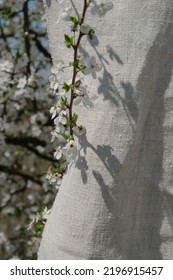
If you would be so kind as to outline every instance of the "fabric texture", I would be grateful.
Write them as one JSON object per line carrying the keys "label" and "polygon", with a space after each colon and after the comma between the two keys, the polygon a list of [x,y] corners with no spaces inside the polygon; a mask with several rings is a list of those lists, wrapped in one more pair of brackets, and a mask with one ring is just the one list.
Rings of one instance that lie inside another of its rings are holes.
{"label": "fabric texture", "polygon": [[[115,0],[113,9],[103,17],[93,16],[89,13],[86,22],[95,27],[97,39],[90,43],[87,39],[83,41],[80,51],[84,54],[97,56],[103,67],[96,80],[87,76],[90,95],[99,97],[94,101],[94,108],[90,109],[78,106],[79,120],[87,129],[87,135],[81,139],[82,150],[76,164],[69,169],[65,177],[55,200],[52,211],[45,227],[38,256],[39,259],[155,259],[173,259],[173,79],[172,75],[173,61],[173,0]],[[71,61],[72,51],[65,48],[64,43],[64,33],[68,33],[69,27],[62,19],[57,25],[57,20],[60,14],[59,0],[44,0],[47,22],[48,32],[53,60],[62,58],[67,62]],[[71,0],[74,10],[74,14],[81,11],[83,0]]]}

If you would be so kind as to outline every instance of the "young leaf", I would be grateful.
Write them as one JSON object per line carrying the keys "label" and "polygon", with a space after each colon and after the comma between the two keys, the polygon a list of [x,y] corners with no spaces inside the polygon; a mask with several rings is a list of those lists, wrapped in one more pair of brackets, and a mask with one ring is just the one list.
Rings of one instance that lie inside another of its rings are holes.
{"label": "young leaf", "polygon": [[66,48],[70,48],[73,44],[73,37],[71,37],[65,34],[64,37],[66,46],[68,47]]}
{"label": "young leaf", "polygon": [[73,88],[73,84],[70,84],[70,85],[65,82],[64,83],[62,88],[66,91],[64,92],[67,92],[71,89]]}
{"label": "young leaf", "polygon": [[58,173],[62,174],[64,171],[62,167],[56,167],[55,170],[56,173]]}
{"label": "young leaf", "polygon": [[5,8],[2,12],[2,14],[5,19],[9,19],[11,14],[11,12],[12,12],[10,7]]}
{"label": "young leaf", "polygon": [[72,66],[78,69],[79,69],[79,60],[75,60],[77,61],[71,62],[70,61],[69,66]]}
{"label": "young leaf", "polygon": [[92,40],[95,33],[95,30],[91,28],[89,31],[88,35],[91,40]]}
{"label": "young leaf", "polygon": [[76,125],[76,122],[78,118],[78,116],[75,112],[72,117],[72,125]]}
{"label": "young leaf", "polygon": [[70,16],[71,21],[75,24],[78,24],[78,19],[76,17]]}

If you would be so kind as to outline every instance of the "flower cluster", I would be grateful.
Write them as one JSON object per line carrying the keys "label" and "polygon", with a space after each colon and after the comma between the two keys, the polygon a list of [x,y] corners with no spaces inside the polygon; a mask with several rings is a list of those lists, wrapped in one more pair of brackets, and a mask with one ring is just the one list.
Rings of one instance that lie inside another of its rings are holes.
{"label": "flower cluster", "polygon": [[43,205],[51,206],[57,190],[46,180],[46,169],[56,161],[53,157],[54,144],[50,143],[50,133],[52,130],[53,121],[51,121],[48,109],[56,102],[56,95],[48,95],[47,79],[51,65],[51,61],[46,34],[46,27],[43,12],[43,7],[41,1],[9,0],[0,0],[1,18],[1,29],[0,44],[1,48],[0,57],[0,164],[0,218],[1,222],[0,241],[0,259],[9,259],[15,256],[21,259],[31,259],[35,258],[39,243],[39,239],[33,230],[26,231],[26,226]]}
{"label": "flower cluster", "polygon": [[47,209],[47,207],[46,207],[40,212],[42,213],[37,212],[36,215],[34,215],[33,219],[32,219],[27,228],[27,230],[29,230],[33,228],[34,227],[37,234],[42,234],[42,231],[46,221],[48,218],[51,212],[51,209]]}
{"label": "flower cluster", "polygon": [[[94,28],[85,22],[86,14],[88,8],[93,13],[102,16],[113,7],[112,1],[98,0],[83,0],[83,11],[76,17],[71,15],[73,9],[71,1],[65,1],[61,0],[60,3],[61,8],[59,17],[57,23],[61,20],[63,20],[69,23],[71,34],[64,34],[64,42],[67,48],[72,48],[74,60],[67,65],[61,60],[54,61],[54,64],[51,70],[50,87],[53,93],[57,98],[57,103],[49,109],[54,123],[54,130],[52,133],[52,142],[57,139],[63,139],[62,144],[57,147],[54,153],[54,157],[59,161],[64,160],[68,163],[74,162],[77,159],[79,146],[76,139],[87,133],[86,132],[86,128],[78,122],[78,116],[74,111],[74,106],[81,104],[87,108],[92,108],[94,105],[90,96],[85,79],[85,75],[91,75],[93,79],[97,79],[98,72],[102,70],[102,66],[99,60],[95,56],[79,57],[79,49],[81,41],[84,36],[87,36],[89,40],[92,40],[95,34]],[[62,75],[67,67],[71,67],[72,76],[70,81],[62,81]]]}
{"label": "flower cluster", "polygon": [[[89,74],[96,79],[102,66],[97,57],[79,57],[79,47],[83,37],[91,41],[95,34],[94,28],[87,23],[85,13],[89,11],[94,15],[103,16],[113,7],[112,1],[106,0],[83,0],[83,10],[75,15],[71,0],[59,0],[60,10],[57,22],[64,21],[69,28],[68,34],[64,34],[65,46],[73,52],[73,61],[66,63],[61,59],[55,60],[51,70],[49,99],[47,95],[47,80],[51,59],[46,38],[46,33],[44,17],[41,1],[11,0],[0,0],[2,35],[0,39],[1,48],[0,61],[0,150],[1,161],[0,166],[0,195],[2,199],[0,204],[2,227],[0,234],[0,258],[11,258],[15,257],[31,259],[35,258],[38,245],[34,231],[30,230],[26,232],[25,222],[32,220],[29,229],[32,225],[36,232],[40,234],[43,229],[47,212],[38,214],[39,209],[45,205],[49,208],[60,185],[69,162],[76,161],[80,147],[77,139],[86,134],[86,128],[81,124],[75,110],[78,105],[91,109],[94,105],[85,78]],[[67,68],[71,70],[71,80],[64,80]],[[47,109],[50,108],[51,119]],[[52,135],[50,143],[50,132]],[[7,233],[4,229],[8,228]]]}

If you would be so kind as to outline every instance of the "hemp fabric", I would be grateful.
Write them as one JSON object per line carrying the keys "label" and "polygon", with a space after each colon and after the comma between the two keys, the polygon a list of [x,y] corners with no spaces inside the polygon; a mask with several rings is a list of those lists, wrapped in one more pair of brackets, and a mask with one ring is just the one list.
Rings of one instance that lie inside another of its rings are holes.
{"label": "hemp fabric", "polygon": [[[92,16],[88,10],[86,22],[96,29],[96,38],[91,43],[87,38],[82,41],[81,55],[94,55],[102,64],[102,71],[98,73],[97,79],[86,76],[90,96],[96,97],[93,108],[87,109],[81,106],[75,107],[79,115],[79,123],[85,126],[87,130],[86,137],[82,137],[80,141],[82,148],[76,164],[70,167],[63,181],[52,208],[52,212],[45,227],[38,255],[38,259],[55,259],[60,260],[75,259],[173,259],[173,79],[172,75],[173,61],[173,0],[115,0],[113,9],[108,11],[104,17]],[[66,48],[64,44],[64,33],[69,34],[69,25],[62,20],[56,23],[61,12],[59,2],[55,0],[44,0],[47,21],[48,33],[53,60],[64,59],[67,63],[72,60],[73,51]],[[82,8],[83,0],[71,0],[74,9],[73,13],[80,12]],[[71,75],[67,72],[67,81]]]}

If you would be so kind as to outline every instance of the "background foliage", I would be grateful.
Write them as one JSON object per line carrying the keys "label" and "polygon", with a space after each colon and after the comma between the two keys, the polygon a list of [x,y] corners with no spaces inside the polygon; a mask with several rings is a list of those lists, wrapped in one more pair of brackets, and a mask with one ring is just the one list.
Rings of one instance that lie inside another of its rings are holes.
{"label": "background foliage", "polygon": [[37,225],[34,229],[27,230],[28,225],[38,212],[43,210],[46,205],[49,208],[54,198],[56,189],[51,185],[49,185],[46,175],[49,166],[55,163],[56,159],[53,159],[53,144],[49,145],[51,137],[52,123],[49,113],[49,109],[54,102],[54,97],[48,93],[48,83],[47,83],[51,61],[46,34],[45,21],[43,10],[42,1],[38,0],[0,0],[0,44],[1,48],[0,55],[0,162],[0,259],[9,259],[13,258],[26,259],[36,259],[40,239],[38,236],[41,231],[41,226]]}

